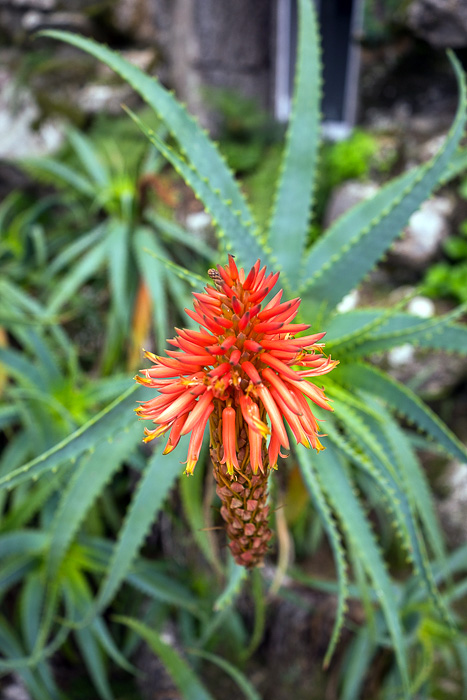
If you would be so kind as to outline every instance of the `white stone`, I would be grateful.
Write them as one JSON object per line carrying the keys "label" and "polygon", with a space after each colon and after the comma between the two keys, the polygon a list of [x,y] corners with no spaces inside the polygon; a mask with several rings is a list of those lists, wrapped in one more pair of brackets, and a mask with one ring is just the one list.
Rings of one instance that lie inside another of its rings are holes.
{"label": "white stone", "polygon": [[387,357],[389,365],[394,368],[403,366],[413,361],[415,354],[415,350],[413,346],[407,343],[400,346],[393,348],[387,353]]}
{"label": "white stone", "polygon": [[113,114],[121,114],[122,110],[121,104],[128,100],[130,92],[127,86],[115,86],[95,84],[84,87],[80,92],[79,104],[84,111],[90,114],[98,114],[103,111]]}
{"label": "white stone", "polygon": [[[33,8],[39,10],[53,10],[56,5],[56,0],[9,0],[9,4],[13,7],[24,7]],[[5,3],[0,2],[0,5]]]}
{"label": "white stone", "polygon": [[25,687],[22,684],[21,680],[19,678],[9,685],[6,686],[3,691],[1,696],[2,700],[31,700],[31,698]]}
{"label": "white stone", "polygon": [[411,216],[403,237],[395,242],[391,255],[399,259],[402,263],[417,268],[422,268],[434,258],[440,249],[442,243],[449,233],[449,228],[447,218],[452,213],[453,205],[450,199],[443,197],[436,197],[424,203],[420,209]]}
{"label": "white stone", "polygon": [[375,183],[349,180],[333,190],[331,197],[325,212],[324,221],[324,227],[327,228],[337,219],[354,206],[359,203],[374,196],[378,192],[379,188]]}
{"label": "white stone", "polygon": [[452,462],[447,468],[441,480],[440,484],[446,491],[446,497],[438,502],[438,513],[440,517],[443,530],[447,534],[447,539],[450,545],[455,547],[465,544],[467,536],[467,522],[466,518],[467,500],[467,464],[459,462]]}
{"label": "white stone", "polygon": [[0,141],[0,158],[10,159],[44,155],[57,150],[63,142],[64,134],[62,125],[57,120],[50,120],[41,125],[39,129],[33,128],[33,124],[39,115],[39,110],[30,93],[24,88],[19,89],[14,86],[12,77],[5,71],[0,70],[0,133],[2,137]]}
{"label": "white stone", "polygon": [[340,313],[344,313],[354,309],[358,304],[360,296],[358,290],[354,289],[345,296],[343,298],[339,303],[336,308]]}
{"label": "white stone", "polygon": [[407,308],[408,312],[422,318],[430,318],[434,316],[435,312],[435,306],[432,300],[426,297],[422,296],[416,296],[408,303]]}
{"label": "white stone", "polygon": [[186,226],[188,230],[195,234],[204,233],[211,225],[211,216],[206,212],[202,211],[188,214],[186,218]]}

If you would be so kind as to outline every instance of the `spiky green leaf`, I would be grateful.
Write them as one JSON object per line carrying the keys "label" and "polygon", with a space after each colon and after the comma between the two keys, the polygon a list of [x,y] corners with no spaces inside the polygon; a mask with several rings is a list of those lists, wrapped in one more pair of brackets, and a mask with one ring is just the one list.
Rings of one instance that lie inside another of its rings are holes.
{"label": "spiky green leaf", "polygon": [[[174,457],[173,452],[163,458],[161,445],[153,454],[138,484],[119,535],[106,577],[99,592],[96,603],[97,609],[102,610],[112,601],[138,553],[153,521],[181,471],[179,456]],[[139,432],[141,426],[137,425]]]}
{"label": "spiky green leaf", "polygon": [[241,217],[247,221],[251,219],[251,214],[236,181],[223,160],[214,144],[180,103],[154,78],[148,75],[112,50],[89,39],[69,32],[49,30],[40,34],[75,45],[107,65],[133,87],[133,88],[154,111],[180,145],[188,161],[192,163],[202,178],[209,178],[215,187],[219,189],[220,197],[225,201],[230,200],[234,210],[239,211]]}
{"label": "spiky green leaf", "polygon": [[449,453],[455,458],[465,462],[467,455],[467,449],[460,441],[424,403],[408,388],[374,367],[363,363],[349,363],[344,366],[336,367],[334,379],[343,383],[351,389],[358,387],[377,397],[379,397],[388,404],[390,408],[414,423],[436,441]]}
{"label": "spiky green leaf", "polygon": [[292,279],[296,278],[303,261],[303,254],[308,233],[311,201],[315,185],[316,169],[320,139],[321,64],[318,33],[314,5],[310,0],[300,0],[298,4],[299,18],[299,28],[293,104],[275,200],[268,233],[268,244],[273,252],[274,261],[283,274],[285,284],[290,287]]}
{"label": "spiky green leaf", "polygon": [[10,489],[29,480],[36,480],[47,471],[53,471],[68,461],[74,462],[79,455],[87,450],[91,450],[103,440],[114,434],[119,430],[128,431],[135,421],[132,411],[139,397],[137,392],[143,393],[135,384],[97,415],[69,436],[42,454],[20,467],[0,478],[0,489]]}
{"label": "spiky green leaf", "polygon": [[188,652],[192,655],[198,656],[216,665],[229,675],[234,681],[245,697],[249,700],[261,700],[260,696],[252,684],[242,672],[232,664],[219,656],[199,649]]}
{"label": "spiky green leaf", "polygon": [[450,53],[450,58],[458,81],[460,97],[457,115],[446,140],[439,152],[430,162],[405,174],[387,185],[371,199],[358,205],[337,220],[323,237],[319,239],[310,252],[304,265],[301,291],[306,292],[322,302],[329,311],[342,299],[344,295],[356,286],[371,269],[399,234],[411,215],[431,193],[445,173],[463,135],[467,118],[464,74],[457,59]]}
{"label": "spiky green leaf", "polygon": [[389,576],[367,519],[355,494],[353,487],[338,455],[332,446],[328,445],[326,450],[318,455],[314,462],[327,496],[340,520],[346,536],[352,544],[354,552],[358,555],[367,575],[372,583],[376,592],[383,611],[392,641],[406,696],[409,697],[409,678],[404,637],[397,609],[397,601],[393,585]]}
{"label": "spiky green leaf", "polygon": [[261,243],[259,232],[255,227],[251,218],[245,221],[241,219],[240,213],[233,208],[231,200],[223,200],[220,196],[216,183],[201,177],[190,162],[186,161],[182,156],[164,142],[133,113],[127,110],[134,121],[150,141],[172,165],[176,171],[191,188],[203,203],[208,212],[212,217],[213,223],[222,239],[225,237],[225,248],[236,255],[241,265],[249,268],[259,257],[264,263],[268,263],[268,255]]}
{"label": "spiky green leaf", "polygon": [[116,621],[126,625],[146,641],[152,650],[160,659],[164,665],[182,694],[184,700],[214,700],[208,692],[202,684],[195,673],[172,646],[163,640],[159,634],[140,621],[128,617],[118,616]]}
{"label": "spiky green leaf", "polygon": [[104,487],[119,468],[130,450],[133,449],[141,433],[140,425],[135,421],[131,429],[127,432],[111,435],[88,454],[84,455],[69,484],[63,495],[51,526],[51,539],[47,567],[47,574],[50,580],[55,577],[66,553],[68,546],[85,517],[87,512]]}
{"label": "spiky green leaf", "polygon": [[341,537],[322,489],[317,471],[308,451],[301,445],[297,445],[297,451],[301,472],[314,506],[320,517],[329,539],[334,558],[338,580],[338,603],[333,630],[325,657],[324,663],[325,667],[330,663],[343,627],[348,593],[348,582],[347,567]]}

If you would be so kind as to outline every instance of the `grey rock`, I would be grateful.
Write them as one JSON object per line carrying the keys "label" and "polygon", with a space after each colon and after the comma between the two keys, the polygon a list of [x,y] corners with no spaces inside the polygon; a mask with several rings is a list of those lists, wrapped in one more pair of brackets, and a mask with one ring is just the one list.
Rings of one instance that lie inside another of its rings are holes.
{"label": "grey rock", "polygon": [[211,217],[208,213],[204,211],[196,212],[189,213],[186,217],[186,227],[190,232],[199,236],[207,233],[211,229],[212,225],[212,221]]}
{"label": "grey rock", "polygon": [[416,348],[413,353],[404,344],[402,352],[397,347],[397,352],[391,350],[387,357],[387,363],[393,376],[403,384],[408,384],[427,400],[437,400],[445,397],[455,390],[465,379],[467,375],[467,364],[464,357],[441,351],[428,351]]}
{"label": "grey rock", "polygon": [[156,28],[155,24],[156,4],[151,0],[118,0],[110,6],[110,16],[111,22],[116,29],[123,34],[131,37],[138,42],[150,43],[154,43]]}
{"label": "grey rock", "polygon": [[[141,49],[132,49],[119,51],[119,54],[125,59],[145,72],[149,72],[156,62],[156,51],[151,48],[145,48]],[[104,64],[98,64],[97,69],[97,78],[106,80],[114,78],[115,74],[109,67]]]}
{"label": "grey rock", "polygon": [[273,5],[269,0],[237,0],[233,3],[219,2],[215,0],[173,0],[172,3],[161,2],[162,8],[161,20],[157,19],[156,35],[168,67],[167,78],[183,101],[187,103],[189,110],[198,117],[202,125],[215,131],[219,125],[203,94],[203,87],[227,87],[248,97],[253,97],[263,109],[270,100],[272,67],[271,48]]}
{"label": "grey rock", "polygon": [[466,517],[467,507],[467,464],[458,462],[451,462],[448,466],[440,481],[439,485],[445,494],[444,498],[438,501],[437,508],[443,530],[446,534],[450,547],[456,547],[463,544],[467,541],[467,521]]}
{"label": "grey rock", "polygon": [[409,223],[402,238],[396,241],[389,255],[390,262],[403,265],[416,269],[422,269],[437,256],[440,250],[442,243],[449,233],[449,218],[453,210],[453,202],[446,197],[436,197],[424,203],[420,209],[411,216]]}
{"label": "grey rock", "polygon": [[126,85],[115,86],[107,85],[92,84],[84,87],[79,93],[78,103],[84,112],[91,115],[98,114],[105,112],[111,115],[121,115],[122,111],[122,104],[134,104],[134,94],[131,88]]}
{"label": "grey rock", "polygon": [[435,47],[454,47],[458,48],[467,46],[467,3],[463,0],[414,0],[410,6],[408,16],[408,23],[412,30],[419,36]]}
{"label": "grey rock", "polygon": [[410,313],[420,317],[421,318],[431,318],[435,315],[436,311],[435,305],[433,301],[429,298],[421,295],[417,295],[411,299],[407,306],[407,311]]}
{"label": "grey rock", "polygon": [[11,159],[42,155],[56,150],[61,144],[63,140],[63,128],[58,120],[49,120],[41,124],[37,130],[33,126],[39,115],[39,110],[30,93],[24,88],[19,89],[15,88],[12,76],[6,70],[0,69],[0,132],[2,136],[0,143],[0,158]]}
{"label": "grey rock", "polygon": [[328,227],[348,210],[357,204],[373,196],[378,192],[379,188],[377,184],[372,182],[363,182],[355,180],[349,180],[338,187],[333,191],[324,216],[324,228]]}
{"label": "grey rock", "polygon": [[5,687],[2,691],[1,700],[31,700],[31,697],[26,689],[22,683],[19,677],[16,678],[14,677],[13,681]]}
{"label": "grey rock", "polygon": [[61,12],[45,13],[31,10],[25,13],[22,18],[22,26],[29,32],[34,32],[48,28],[72,30],[77,32],[89,34],[92,30],[92,25],[89,19],[83,14],[76,12]]}
{"label": "grey rock", "polygon": [[406,367],[408,364],[413,362],[415,357],[415,349],[413,345],[406,343],[405,344],[395,347],[388,351],[387,356],[388,365],[393,369],[401,367]]}
{"label": "grey rock", "polygon": [[15,8],[40,10],[44,11],[48,11],[53,10],[56,6],[56,0],[0,0],[0,6]]}
{"label": "grey rock", "polygon": [[360,299],[360,295],[359,290],[355,289],[344,296],[343,298],[339,303],[336,308],[339,313],[345,313],[354,309],[358,306]]}

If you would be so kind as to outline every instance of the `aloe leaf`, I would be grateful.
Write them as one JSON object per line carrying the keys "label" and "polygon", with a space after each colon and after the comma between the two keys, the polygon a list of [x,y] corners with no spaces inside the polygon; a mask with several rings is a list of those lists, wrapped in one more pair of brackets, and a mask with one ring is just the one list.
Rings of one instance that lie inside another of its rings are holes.
{"label": "aloe leaf", "polygon": [[37,635],[34,640],[34,647],[29,655],[18,656],[8,661],[4,661],[0,659],[0,673],[5,670],[10,671],[23,669],[36,666],[56,652],[56,651],[64,642],[69,632],[65,627],[60,627],[54,639],[47,644],[47,640],[49,636],[57,611],[58,599],[57,595],[58,587],[54,584],[48,587],[47,596],[43,597],[43,603],[41,613],[40,624],[37,630]]}
{"label": "aloe leaf", "polygon": [[75,636],[87,669],[95,687],[100,697],[104,700],[113,700],[114,698],[108,679],[102,651],[90,628],[78,628],[75,632]]}
{"label": "aloe leaf", "polygon": [[363,363],[350,363],[336,368],[334,379],[340,381],[352,390],[357,387],[382,399],[395,411],[415,424],[424,431],[449,453],[455,458],[465,462],[467,455],[467,449],[460,441],[442,422],[411,390],[374,367]]}
{"label": "aloe leaf", "polygon": [[206,279],[196,273],[190,271],[166,258],[164,255],[161,255],[150,248],[144,248],[143,250],[153,258],[163,263],[167,270],[172,271],[181,280],[188,283],[193,288],[198,289],[202,286],[206,286]]}
{"label": "aloe leaf", "polygon": [[[63,483],[63,479],[66,476],[67,469],[65,467],[60,475],[63,478],[59,480],[57,478],[40,481],[34,488],[29,487],[25,496],[14,502],[4,519],[3,526],[5,529],[14,530],[22,527],[33,519],[36,515],[40,513],[44,506],[54,493],[58,491]],[[18,494],[19,488],[14,493]]]}
{"label": "aloe leaf", "polygon": [[3,429],[8,428],[18,420],[19,412],[17,406],[7,405],[0,405],[0,430],[5,430]]}
{"label": "aloe leaf", "polygon": [[364,328],[362,333],[354,334],[352,338],[347,338],[345,342],[332,349],[337,355],[341,352],[345,353],[347,357],[353,357],[364,356],[375,352],[379,352],[408,343],[414,345],[435,344],[433,339],[439,335],[438,344],[440,348],[444,347],[444,331],[460,316],[465,312],[467,305],[463,304],[444,316],[427,319],[420,319],[412,325],[396,330],[393,323],[392,330],[384,332],[383,327],[379,326],[376,338],[371,331],[367,333]]}
{"label": "aloe leaf", "polygon": [[224,590],[216,600],[213,607],[215,611],[221,611],[232,604],[236,596],[240,593],[242,586],[247,577],[247,573],[245,568],[235,563],[233,559],[229,557],[228,578]]}
{"label": "aloe leaf", "polygon": [[222,200],[232,200],[232,207],[246,220],[251,220],[251,214],[238,185],[213,143],[180,103],[155,78],[151,77],[110,49],[82,36],[62,31],[48,30],[40,34],[69,43],[87,52],[108,66],[130,84],[133,88],[152,109],[179,143],[188,161],[192,163],[202,178],[209,178],[219,190]]}
{"label": "aloe leaf", "polygon": [[[452,624],[448,611],[435,585],[424,542],[420,534],[413,502],[407,489],[405,482],[399,478],[398,473],[394,474],[393,463],[397,459],[386,440],[385,426],[394,423],[394,419],[377,404],[372,397],[368,397],[368,406],[380,409],[381,415],[375,418],[373,412],[354,410],[342,402],[336,409],[350,435],[357,440],[358,449],[351,458],[354,463],[368,473],[380,488],[384,497],[386,507],[394,519],[393,525],[398,533],[420,581],[443,619]],[[338,444],[344,444],[336,432],[331,438]],[[365,438],[365,433],[371,435],[371,439]],[[344,451],[349,457],[349,448]]]}
{"label": "aloe leaf", "polygon": [[157,346],[162,349],[163,344],[168,335],[167,297],[165,287],[165,269],[158,258],[161,254],[161,249],[153,232],[146,228],[139,227],[135,232],[133,238],[133,247],[136,260],[141,276],[145,283],[149,291],[152,303],[154,320],[154,326],[156,334]]}
{"label": "aloe leaf", "polygon": [[32,364],[30,360],[26,359],[23,353],[12,349],[0,348],[0,363],[6,369],[8,373],[15,377],[19,382],[24,383],[26,382],[32,386],[41,390],[46,391],[47,387],[45,380],[36,366]]}
{"label": "aloe leaf", "polygon": [[109,185],[110,179],[109,172],[101,160],[97,155],[90,140],[83,136],[78,130],[68,127],[67,132],[67,136],[75,152],[92,181],[101,188],[105,188]]}
{"label": "aloe leaf", "polygon": [[297,445],[297,452],[301,473],[313,504],[320,517],[329,539],[333,554],[338,580],[338,598],[336,616],[331,637],[324,661],[324,667],[328,666],[332,658],[344,624],[344,619],[349,592],[348,588],[349,582],[347,572],[347,566],[341,537],[322,489],[317,471],[308,451],[301,445]]}
{"label": "aloe leaf", "polygon": [[[24,650],[15,632],[4,618],[0,618],[0,651],[5,659],[12,659],[12,661],[20,657],[24,654]],[[21,668],[16,671],[25,685],[34,698],[34,700],[58,700],[58,694],[51,694],[50,689],[46,688],[43,683],[32,670],[25,668]],[[4,671],[8,664],[4,663]]]}
{"label": "aloe leaf", "polygon": [[393,336],[406,333],[412,329],[416,335],[415,344],[423,348],[438,349],[461,354],[467,354],[467,326],[453,323],[448,321],[439,328],[439,332],[418,334],[419,329],[426,323],[426,319],[407,313],[397,312],[388,314],[388,308],[380,309],[360,309],[335,315],[328,320],[325,340],[327,349],[333,352],[340,345],[345,353],[348,342],[354,344],[355,339],[371,330],[369,341],[378,343],[381,337],[383,343]]}
{"label": "aloe leaf", "polygon": [[107,625],[101,616],[97,616],[92,623],[92,629],[97,640],[102,648],[113,661],[123,669],[130,673],[135,674],[137,673],[137,669],[132,665],[120,651],[111,635]]}
{"label": "aloe leaf", "polygon": [[0,554],[2,558],[12,555],[37,555],[44,551],[48,543],[49,538],[49,534],[38,530],[28,529],[17,530],[0,534]]}
{"label": "aloe leaf", "polygon": [[49,553],[47,564],[47,575],[49,579],[55,577],[72,539],[85,517],[86,513],[114,473],[118,470],[129,451],[134,448],[136,442],[141,433],[140,427],[136,421],[129,432],[110,436],[88,454],[81,458],[81,463],[75,471],[69,484],[63,495],[51,526],[51,537]]}
{"label": "aloe leaf", "polygon": [[172,605],[177,609],[182,609],[186,610],[196,617],[201,617],[202,615],[199,604],[199,600],[184,585],[151,566],[148,562],[138,561],[127,574],[125,581],[132,587],[156,600]]}
{"label": "aloe leaf", "polygon": [[123,616],[117,616],[114,620],[126,625],[140,636],[149,645],[152,650],[160,659],[166,668],[185,700],[214,700],[208,692],[202,684],[194,672],[173,647],[161,639],[160,635],[143,623],[135,619]]}
{"label": "aloe leaf", "polygon": [[[112,700],[114,696],[109,683],[103,652],[98,640],[102,635],[97,632],[99,628],[101,632],[106,629],[104,624],[98,625],[99,617],[93,621],[91,626],[78,626],[74,633],[84,661],[97,692],[103,700]],[[72,575],[68,577],[65,583],[64,590],[68,616],[73,620],[77,620],[85,615],[92,602],[90,591],[87,582],[80,572],[74,571]],[[106,648],[110,642],[113,657],[113,641],[107,631]],[[122,656],[126,668],[129,664]],[[121,656],[117,649],[117,657]]]}
{"label": "aloe leaf", "polygon": [[[118,538],[106,577],[99,592],[96,603],[97,609],[102,610],[111,602],[125,578],[144,541],[150,527],[181,471],[180,460],[171,453],[161,458],[161,447],[158,448],[148,462],[146,469],[143,473],[134,494]],[[182,448],[187,441],[183,440]]]}
{"label": "aloe leaf", "polygon": [[365,678],[370,669],[371,662],[376,652],[376,646],[370,631],[366,626],[359,630],[347,651],[343,662],[341,690],[340,700],[359,700],[363,689]]}
{"label": "aloe leaf", "polygon": [[[0,460],[0,478],[5,475],[10,473],[24,463],[31,455],[31,445],[29,440],[30,434],[27,428],[22,430],[18,430],[14,437],[10,441],[3,450]],[[14,407],[18,410],[19,406],[17,405]]]}
{"label": "aloe leaf", "polygon": [[22,636],[25,641],[28,651],[32,650],[39,631],[41,618],[43,599],[45,590],[43,578],[40,572],[36,571],[27,578],[21,592],[19,608],[21,624]]}
{"label": "aloe leaf", "polygon": [[340,520],[342,528],[351,543],[378,595],[379,602],[385,617],[401,676],[406,697],[409,697],[409,680],[406,651],[403,633],[399,619],[397,601],[393,585],[386,570],[385,565],[368,522],[356,497],[352,485],[339,457],[332,446],[328,445],[325,451],[321,453],[313,460],[328,498]]}
{"label": "aloe leaf", "polygon": [[459,148],[457,152],[453,156],[441,180],[441,184],[444,184],[450,180],[464,173],[467,168],[467,148]]}
{"label": "aloe leaf", "polygon": [[217,187],[217,183],[213,186],[209,180],[202,178],[193,165],[194,164],[187,161],[172,148],[166,144],[133,113],[127,108],[127,112],[150,141],[154,145],[201,200],[213,220],[213,224],[217,229],[217,233],[221,240],[225,238],[225,248],[235,253],[242,265],[246,267],[253,265],[258,258],[267,264],[269,256],[261,245],[259,231],[253,227],[253,223],[251,218],[245,221],[240,218],[239,212],[234,209],[230,200],[223,200]]}
{"label": "aloe leaf", "polygon": [[103,377],[94,381],[82,390],[82,394],[85,400],[88,405],[95,405],[100,403],[112,401],[123,392],[128,390],[133,384],[132,378],[126,374],[117,375],[110,377]]}
{"label": "aloe leaf", "polygon": [[217,251],[202,240],[199,236],[195,236],[191,234],[174,222],[169,220],[153,211],[149,211],[145,213],[145,218],[163,237],[175,242],[180,243],[194,251],[208,260],[214,261],[217,256]]}
{"label": "aloe leaf", "polygon": [[[126,575],[125,582],[136,590],[155,599],[176,607],[185,609],[195,616],[200,616],[200,610],[199,601],[188,588],[172,576],[167,575],[167,566],[160,563],[138,558]],[[91,569],[100,572],[108,570],[116,546],[110,541],[99,538],[81,535],[79,541],[84,555]]]}
{"label": "aloe leaf", "polygon": [[434,350],[443,350],[447,352],[456,353],[462,355],[467,355],[467,326],[458,324],[451,324],[443,328],[442,333],[431,334],[427,337],[423,336],[417,340],[417,345],[423,348]]}
{"label": "aloe leaf", "polygon": [[62,187],[68,187],[85,196],[93,198],[95,195],[95,188],[94,184],[71,168],[51,158],[43,157],[34,157],[36,158],[27,159],[20,161],[20,165],[39,179],[43,180]]}
{"label": "aloe leaf", "polygon": [[321,64],[318,32],[314,6],[310,0],[300,0],[298,4],[299,18],[298,25],[299,29],[293,107],[287,132],[286,142],[272,215],[269,226],[268,243],[272,250],[278,267],[282,270],[287,285],[296,278],[303,261],[303,255],[309,228],[310,208],[312,196],[315,185],[316,169],[320,139]]}
{"label": "aloe leaf", "polygon": [[48,266],[48,272],[52,278],[65,267],[71,263],[100,240],[106,230],[106,225],[101,223],[89,232],[80,235],[77,239],[72,241],[69,245],[65,246],[56,257],[52,260]]}
{"label": "aloe leaf", "polygon": [[102,440],[106,440],[108,436],[114,434],[118,430],[128,431],[134,423],[134,416],[132,412],[136,401],[143,393],[141,389],[134,385],[97,415],[69,436],[45,452],[21,467],[0,478],[0,489],[10,489],[25,481],[38,479],[45,472],[55,470],[66,462],[76,460],[79,455],[95,446]]}
{"label": "aloe leaf", "polygon": [[106,243],[106,256],[108,260],[110,285],[112,297],[113,311],[117,316],[119,324],[124,328],[127,326],[129,315],[128,273],[129,265],[129,249],[128,245],[129,235],[128,225],[122,222],[116,221],[110,223]]}
{"label": "aloe leaf", "polygon": [[18,583],[24,580],[37,566],[37,561],[28,554],[15,557],[3,562],[0,572],[0,596],[2,596],[9,590]]}
{"label": "aloe leaf", "polygon": [[26,327],[22,326],[17,333],[17,337],[21,338],[23,345],[29,349],[31,353],[35,358],[38,366],[48,385],[63,381],[64,377],[61,371],[56,353],[56,348],[52,349],[52,344],[51,339],[47,338],[47,342],[43,333],[32,327]]}
{"label": "aloe leaf", "polygon": [[309,253],[305,262],[301,292],[305,291],[316,299],[324,300],[330,310],[342,299],[344,295],[358,284],[399,234],[411,215],[430,194],[439,182],[446,170],[463,134],[467,118],[464,75],[457,59],[449,54],[458,82],[460,95],[458,112],[445,143],[436,157],[426,164],[402,176],[384,187],[375,197],[358,205],[335,222],[326,234],[320,238]]}
{"label": "aloe leaf", "polygon": [[199,465],[196,470],[192,478],[188,479],[182,478],[180,484],[181,497],[185,516],[190,526],[193,537],[198,546],[208,562],[211,564],[218,574],[222,575],[222,567],[216,553],[216,546],[212,538],[209,533],[205,531],[206,521],[203,504],[204,483],[205,471],[201,466],[205,461],[205,453],[200,455]]}
{"label": "aloe leaf", "polygon": [[54,314],[58,312],[73,296],[84,283],[90,278],[94,276],[104,262],[106,255],[106,246],[104,242],[100,242],[85,253],[85,254],[55,286],[47,306],[47,313]]}
{"label": "aloe leaf", "polygon": [[[45,591],[44,581],[41,571],[35,571],[26,580],[21,592],[19,604],[19,609],[22,633],[26,648],[30,651],[34,649],[35,642],[40,633],[42,614],[42,609]],[[40,661],[35,666],[36,672],[43,681],[52,696],[58,696],[58,690],[55,685],[49,667],[46,662]]]}
{"label": "aloe leaf", "polygon": [[405,485],[405,490],[409,495],[422,523],[432,549],[437,558],[444,559],[446,554],[442,533],[439,525],[433,499],[425,472],[419,463],[408,439],[395,420],[391,419],[390,415],[380,406],[381,413],[384,418],[381,427],[386,435],[394,456],[396,465]]}
{"label": "aloe leaf", "polygon": [[243,673],[229,662],[217,655],[201,650],[190,649],[188,653],[202,658],[216,665],[229,675],[234,681],[245,697],[249,700],[261,700],[261,697],[253,686]]}

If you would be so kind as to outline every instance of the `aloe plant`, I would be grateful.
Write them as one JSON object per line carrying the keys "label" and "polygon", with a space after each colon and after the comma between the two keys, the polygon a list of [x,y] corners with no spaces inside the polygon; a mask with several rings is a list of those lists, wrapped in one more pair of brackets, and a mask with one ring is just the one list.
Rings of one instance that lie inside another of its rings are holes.
{"label": "aloe plant", "polygon": [[[387,632],[397,665],[394,683],[400,696],[410,698],[419,673],[415,657],[410,656],[414,637],[398,601],[398,588],[389,570],[366,511],[366,498],[377,498],[391,521],[412,566],[414,582],[424,594],[432,616],[448,628],[454,626],[448,602],[438,591],[432,561],[442,562],[446,555],[426,477],[417,456],[412,432],[402,428],[397,419],[400,415],[448,454],[465,462],[467,449],[439,418],[411,391],[367,361],[370,355],[407,342],[428,349],[467,353],[467,329],[456,321],[463,309],[427,321],[407,313],[402,305],[387,309],[361,309],[343,314],[336,309],[343,296],[358,285],[400,234],[409,217],[436,188],[460,172],[467,162],[466,152],[458,148],[467,121],[465,79],[456,57],[449,55],[459,85],[459,107],[449,134],[436,157],[388,183],[375,197],[356,206],[337,221],[308,249],[307,241],[317,173],[320,114],[320,57],[317,25],[311,0],[299,0],[299,30],[294,101],[277,188],[268,226],[260,229],[240,188],[213,142],[168,90],[105,46],[66,32],[48,31],[44,35],[75,45],[105,63],[137,91],[170,133],[172,146],[135,115],[130,115],[152,144],[190,186],[211,215],[219,238],[221,263],[230,251],[245,269],[259,259],[271,269],[280,269],[282,285],[288,293],[302,295],[302,320],[312,324],[312,331],[327,330],[327,348],[341,364],[321,381],[334,404],[335,412],[326,422],[325,450],[316,455],[299,446],[295,453],[305,489],[329,539],[336,563],[337,617],[324,664],[329,664],[343,626],[350,587],[349,566],[365,596],[368,583],[374,592],[372,604],[379,607],[380,625]],[[138,456],[142,476],[115,544],[102,565],[103,575],[96,598],[81,606],[77,593],[69,594],[55,574],[61,569],[87,511],[126,455],[129,460],[139,430],[129,409],[145,396],[144,389],[134,387],[82,427],[44,453],[0,478],[0,489],[20,489],[57,471],[73,475],[62,495],[43,545],[46,559],[45,579],[55,592],[72,600],[70,617],[80,617],[80,629],[88,629],[133,576],[136,558],[149,528],[179,471],[172,454],[163,458],[157,449],[145,465]],[[200,532],[202,507],[197,497],[189,495],[190,483],[182,484],[183,499],[195,539],[213,568],[223,569],[206,533]],[[123,618],[122,622],[147,639],[174,676],[190,673],[181,657],[138,620]],[[30,666],[47,653],[50,627],[40,627],[34,653],[10,643],[11,666]],[[231,567],[221,605],[230,605],[247,577],[241,567]],[[189,271],[168,263],[168,274],[179,274],[198,290],[206,281]],[[194,686],[178,680],[185,698],[191,698]],[[94,679],[102,697],[108,697],[108,688]],[[96,477],[96,470],[105,452],[105,470]],[[200,697],[209,697],[208,692],[197,687]],[[346,698],[358,697],[348,688]],[[218,611],[212,625],[220,624]],[[55,604],[49,603],[49,620]],[[63,517],[71,507],[71,519]]]}
{"label": "aloe plant", "polygon": [[[69,309],[75,298],[76,293],[105,270],[108,280],[111,302],[102,361],[104,371],[109,375],[121,356],[128,337],[128,326],[132,326],[133,334],[141,344],[153,325],[158,345],[168,336],[169,302],[180,311],[186,304],[186,290],[177,278],[167,275],[160,258],[171,258],[170,247],[176,242],[178,249],[176,260],[186,263],[192,259],[193,253],[209,262],[215,251],[201,241],[196,241],[177,224],[160,215],[145,203],[151,180],[157,176],[163,161],[155,148],[150,146],[137,171],[127,168],[123,156],[115,146],[111,153],[98,152],[90,138],[69,127],[68,140],[77,164],[73,166],[56,157],[37,157],[20,160],[20,165],[39,180],[54,185],[60,192],[63,203],[72,206],[80,231],[73,241],[61,247],[49,261],[48,271],[52,279],[46,304],[48,313],[55,315]],[[131,347],[129,364],[134,365],[134,355],[139,356],[139,351]],[[144,319],[144,329],[138,329]]]}

